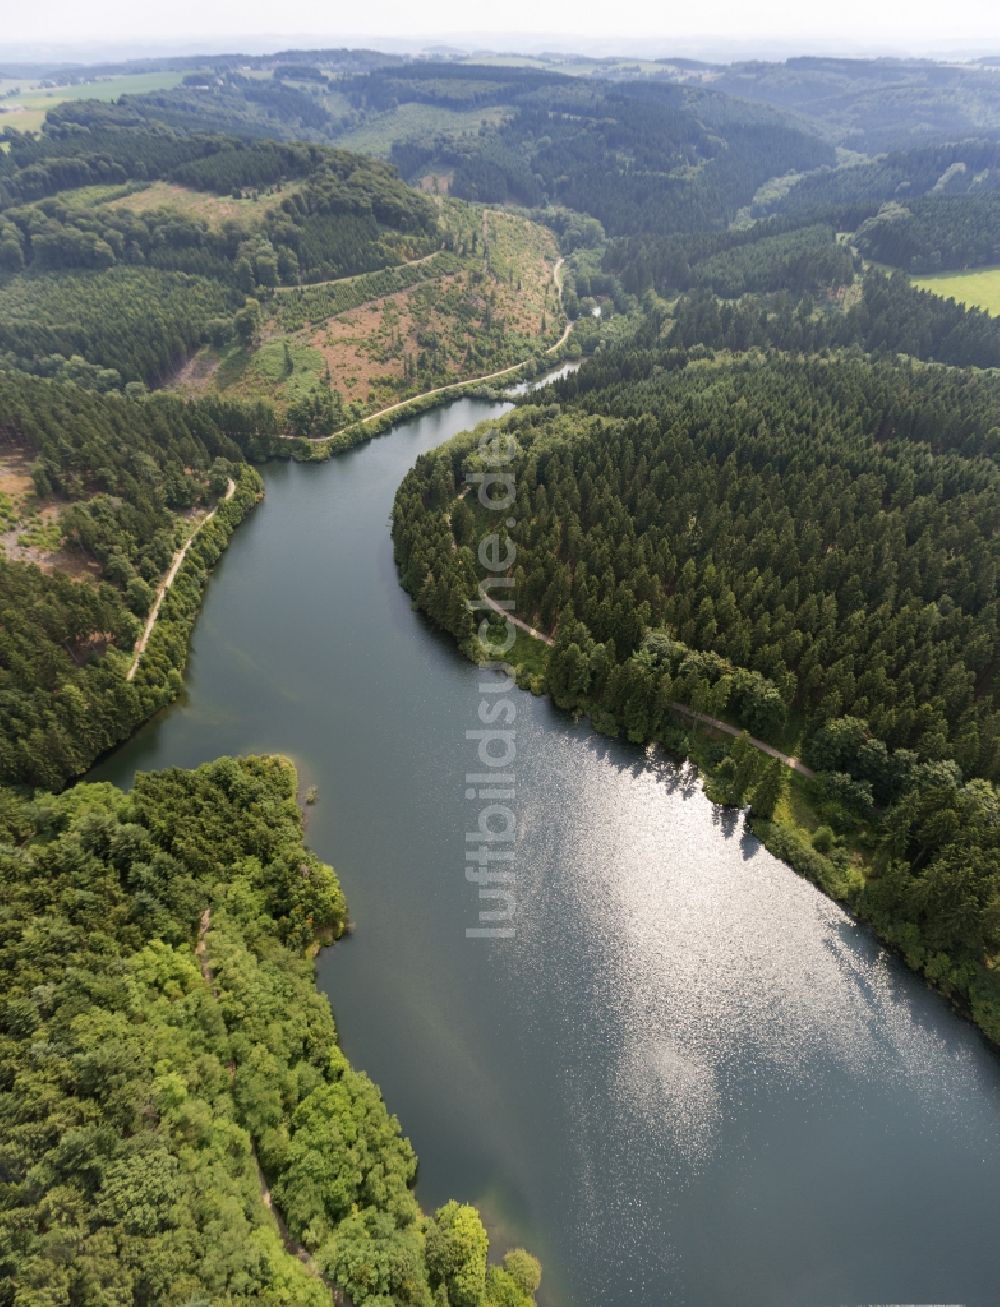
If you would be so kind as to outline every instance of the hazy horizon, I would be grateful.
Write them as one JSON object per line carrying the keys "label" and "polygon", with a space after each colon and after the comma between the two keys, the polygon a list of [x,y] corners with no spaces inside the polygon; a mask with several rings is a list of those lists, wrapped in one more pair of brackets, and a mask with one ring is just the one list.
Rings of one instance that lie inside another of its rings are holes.
{"label": "hazy horizon", "polygon": [[719,61],[741,58],[784,58],[794,54],[970,57],[1000,51],[1000,8],[981,0],[957,0],[945,11],[928,0],[907,4],[894,0],[875,8],[858,0],[845,0],[834,13],[790,6],[786,0],[760,0],[749,26],[746,7],[732,0],[670,16],[646,0],[626,0],[612,11],[596,11],[561,0],[547,0],[542,5],[513,0],[497,14],[477,13],[475,26],[468,25],[468,9],[452,0],[431,0],[414,23],[412,8],[391,0],[372,0],[359,19],[330,23],[316,0],[288,0],[282,7],[282,30],[273,31],[274,9],[258,0],[179,0],[167,10],[141,11],[125,0],[98,0],[84,9],[68,0],[49,0],[6,14],[0,45],[0,59],[118,58],[169,53],[263,53],[282,48],[361,46],[412,52],[429,46],[451,45],[464,51],[576,51],[593,55],[702,58]]}

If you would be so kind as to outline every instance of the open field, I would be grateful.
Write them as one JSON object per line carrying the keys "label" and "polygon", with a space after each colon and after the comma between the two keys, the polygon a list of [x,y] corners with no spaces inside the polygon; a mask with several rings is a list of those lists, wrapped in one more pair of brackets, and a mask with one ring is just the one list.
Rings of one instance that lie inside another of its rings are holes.
{"label": "open field", "polygon": [[202,219],[211,227],[220,228],[227,220],[236,219],[247,225],[262,222],[267,214],[280,206],[281,202],[298,188],[298,183],[289,183],[253,197],[237,199],[230,196],[221,196],[162,181],[156,181],[140,189],[121,194],[120,190],[106,202],[107,207],[141,213],[164,209],[174,211],[186,217]]}
{"label": "open field", "polygon": [[665,77],[671,70],[668,63],[648,59],[623,57],[619,58],[590,59],[556,55],[536,55],[477,53],[459,61],[470,65],[503,68],[528,68],[560,73],[564,75],[596,78]]}
{"label": "open field", "polygon": [[945,298],[951,298],[968,307],[977,307],[995,315],[1000,315],[1000,267],[990,267],[957,273],[945,273],[913,278],[914,284]]}
{"label": "open field", "polygon": [[183,74],[178,72],[136,74],[104,78],[77,84],[44,88],[17,83],[12,84],[23,87],[24,94],[8,101],[0,101],[0,127],[11,126],[21,131],[39,131],[48,110],[63,102],[73,99],[92,99],[111,101],[124,94],[135,94],[172,89],[181,82]]}
{"label": "open field", "polygon": [[338,137],[336,144],[341,148],[382,157],[388,157],[393,143],[418,139],[430,139],[439,134],[456,136],[477,134],[483,122],[493,126],[501,125],[510,115],[510,109],[498,106],[488,106],[470,110],[456,110],[419,103],[407,103],[378,116]]}
{"label": "open field", "polygon": [[126,197],[145,188],[146,182],[124,182],[115,184],[99,184],[69,189],[58,192],[52,197],[68,208],[79,209],[91,209],[108,204],[112,201]]}
{"label": "open field", "polygon": [[0,559],[33,563],[46,572],[57,570],[75,579],[95,579],[100,572],[96,561],[64,547],[61,513],[64,506],[52,500],[41,500],[37,497],[31,472],[32,460],[20,451],[8,446],[0,453]]}

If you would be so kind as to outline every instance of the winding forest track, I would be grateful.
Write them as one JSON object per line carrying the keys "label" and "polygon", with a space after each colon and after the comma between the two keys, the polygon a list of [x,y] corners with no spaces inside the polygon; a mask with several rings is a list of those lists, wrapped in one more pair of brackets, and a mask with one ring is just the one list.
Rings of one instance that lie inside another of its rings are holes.
{"label": "winding forest track", "polygon": [[[712,716],[693,709],[678,702],[671,702],[671,708],[681,715],[729,736],[738,737],[744,734],[741,729]],[[502,616],[514,626],[549,647],[554,647],[555,639],[543,633],[506,611],[500,602],[490,598],[480,586],[480,599],[485,605]],[[757,750],[780,761],[792,770],[809,779],[815,778],[815,772],[794,756],[785,753],[753,736],[747,736],[748,742]]]}
{"label": "winding forest track", "polygon": [[[756,737],[747,736],[748,742],[761,752],[784,763],[787,767],[808,779],[814,779],[816,773],[794,756],[786,754]],[[740,728],[676,702],[672,702],[671,707],[680,714],[728,735],[738,737],[744,733]]]}
{"label": "winding forest track", "polygon": [[[250,1149],[257,1176],[262,1203],[272,1218],[286,1251],[296,1257],[312,1275],[321,1280],[330,1289],[335,1307],[353,1307],[343,1293],[323,1277],[308,1251],[291,1235],[281,1214],[275,1206],[251,1136]],[[219,1003],[220,996],[211,962],[208,955],[207,938],[211,925],[211,907],[206,907],[200,917],[194,953],[204,982],[214,1002]],[[236,1065],[234,1061],[230,1061],[227,1068],[231,1084],[236,1079]]]}
{"label": "winding forest track", "polygon": [[[314,282],[306,282],[290,285],[273,287],[271,293],[277,296],[293,294],[299,291],[306,291],[354,281],[374,274],[370,272],[356,274]],[[385,270],[390,271],[398,268],[419,266],[428,262],[446,251],[439,249],[413,259],[404,260],[400,263],[387,265]]]}
{"label": "winding forest track", "polygon": [[[481,603],[504,618],[513,626],[550,648],[554,647],[555,639],[513,615],[501,603],[488,595],[480,583],[478,594]],[[669,706],[679,714],[710,728],[733,737],[738,737],[745,734],[743,730],[708,714],[703,713],[673,700]],[[815,779],[815,772],[793,755],[789,755],[755,737],[747,735],[748,742],[757,750],[784,763],[787,767],[808,779]],[[467,484],[458,495],[456,502],[464,497],[469,489]],[[457,543],[452,535],[452,549],[457,549]],[[449,511],[448,517],[449,529],[451,526],[451,516]]]}
{"label": "winding forest track", "polygon": [[[134,647],[134,655],[125,679],[129,681],[134,679],[141,657],[147,646],[159,614],[164,597],[174,581],[181,565],[191,545],[204,526],[213,519],[218,509],[217,504],[197,526],[182,546],[175,553],[167,572],[157,589],[155,599],[143,630]],[[232,498],[235,492],[235,481],[230,477],[227,482],[227,489],[219,504],[226,502]]]}

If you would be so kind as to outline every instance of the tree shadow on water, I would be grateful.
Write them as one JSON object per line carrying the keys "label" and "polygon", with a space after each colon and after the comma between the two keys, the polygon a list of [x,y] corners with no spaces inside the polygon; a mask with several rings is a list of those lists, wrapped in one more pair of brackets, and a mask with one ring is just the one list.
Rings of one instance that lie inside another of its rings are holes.
{"label": "tree shadow on water", "polygon": [[740,809],[713,803],[712,808],[712,820],[713,824],[727,840],[733,838],[740,830],[742,814]]}
{"label": "tree shadow on water", "polygon": [[761,841],[753,834],[748,825],[744,821],[740,842],[740,850],[744,861],[749,861],[759,854],[764,847]]}

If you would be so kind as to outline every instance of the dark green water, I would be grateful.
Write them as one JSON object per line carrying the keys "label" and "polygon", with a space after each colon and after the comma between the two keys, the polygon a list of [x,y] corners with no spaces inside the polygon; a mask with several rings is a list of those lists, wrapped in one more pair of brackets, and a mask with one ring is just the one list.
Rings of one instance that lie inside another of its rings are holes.
{"label": "dark green water", "polygon": [[500,408],[463,400],[325,466],[269,468],[266,501],[240,530],[214,577],[195,633],[186,696],[93,773],[128,785],[135,770],[196,763],[226,753],[272,750],[290,754],[320,796],[309,817],[309,841],[342,877],[358,932],[320,959],[320,982],[331,998],[348,1055],[376,1078],[421,1155],[420,1196],[428,1207],[452,1196],[481,1203],[498,1237],[527,1243],[544,1258],[548,1307],[741,1304],[758,1307],[904,1302],[1000,1303],[1000,1063],[973,1031],[812,888],[744,835],[737,817],[713,808],[686,772],[573,724],[541,701],[516,692],[517,928],[513,940],[466,939],[479,907],[463,854],[480,805],[464,798],[483,675],[426,627],[396,583],[387,522],[395,488],[418,454]]}

